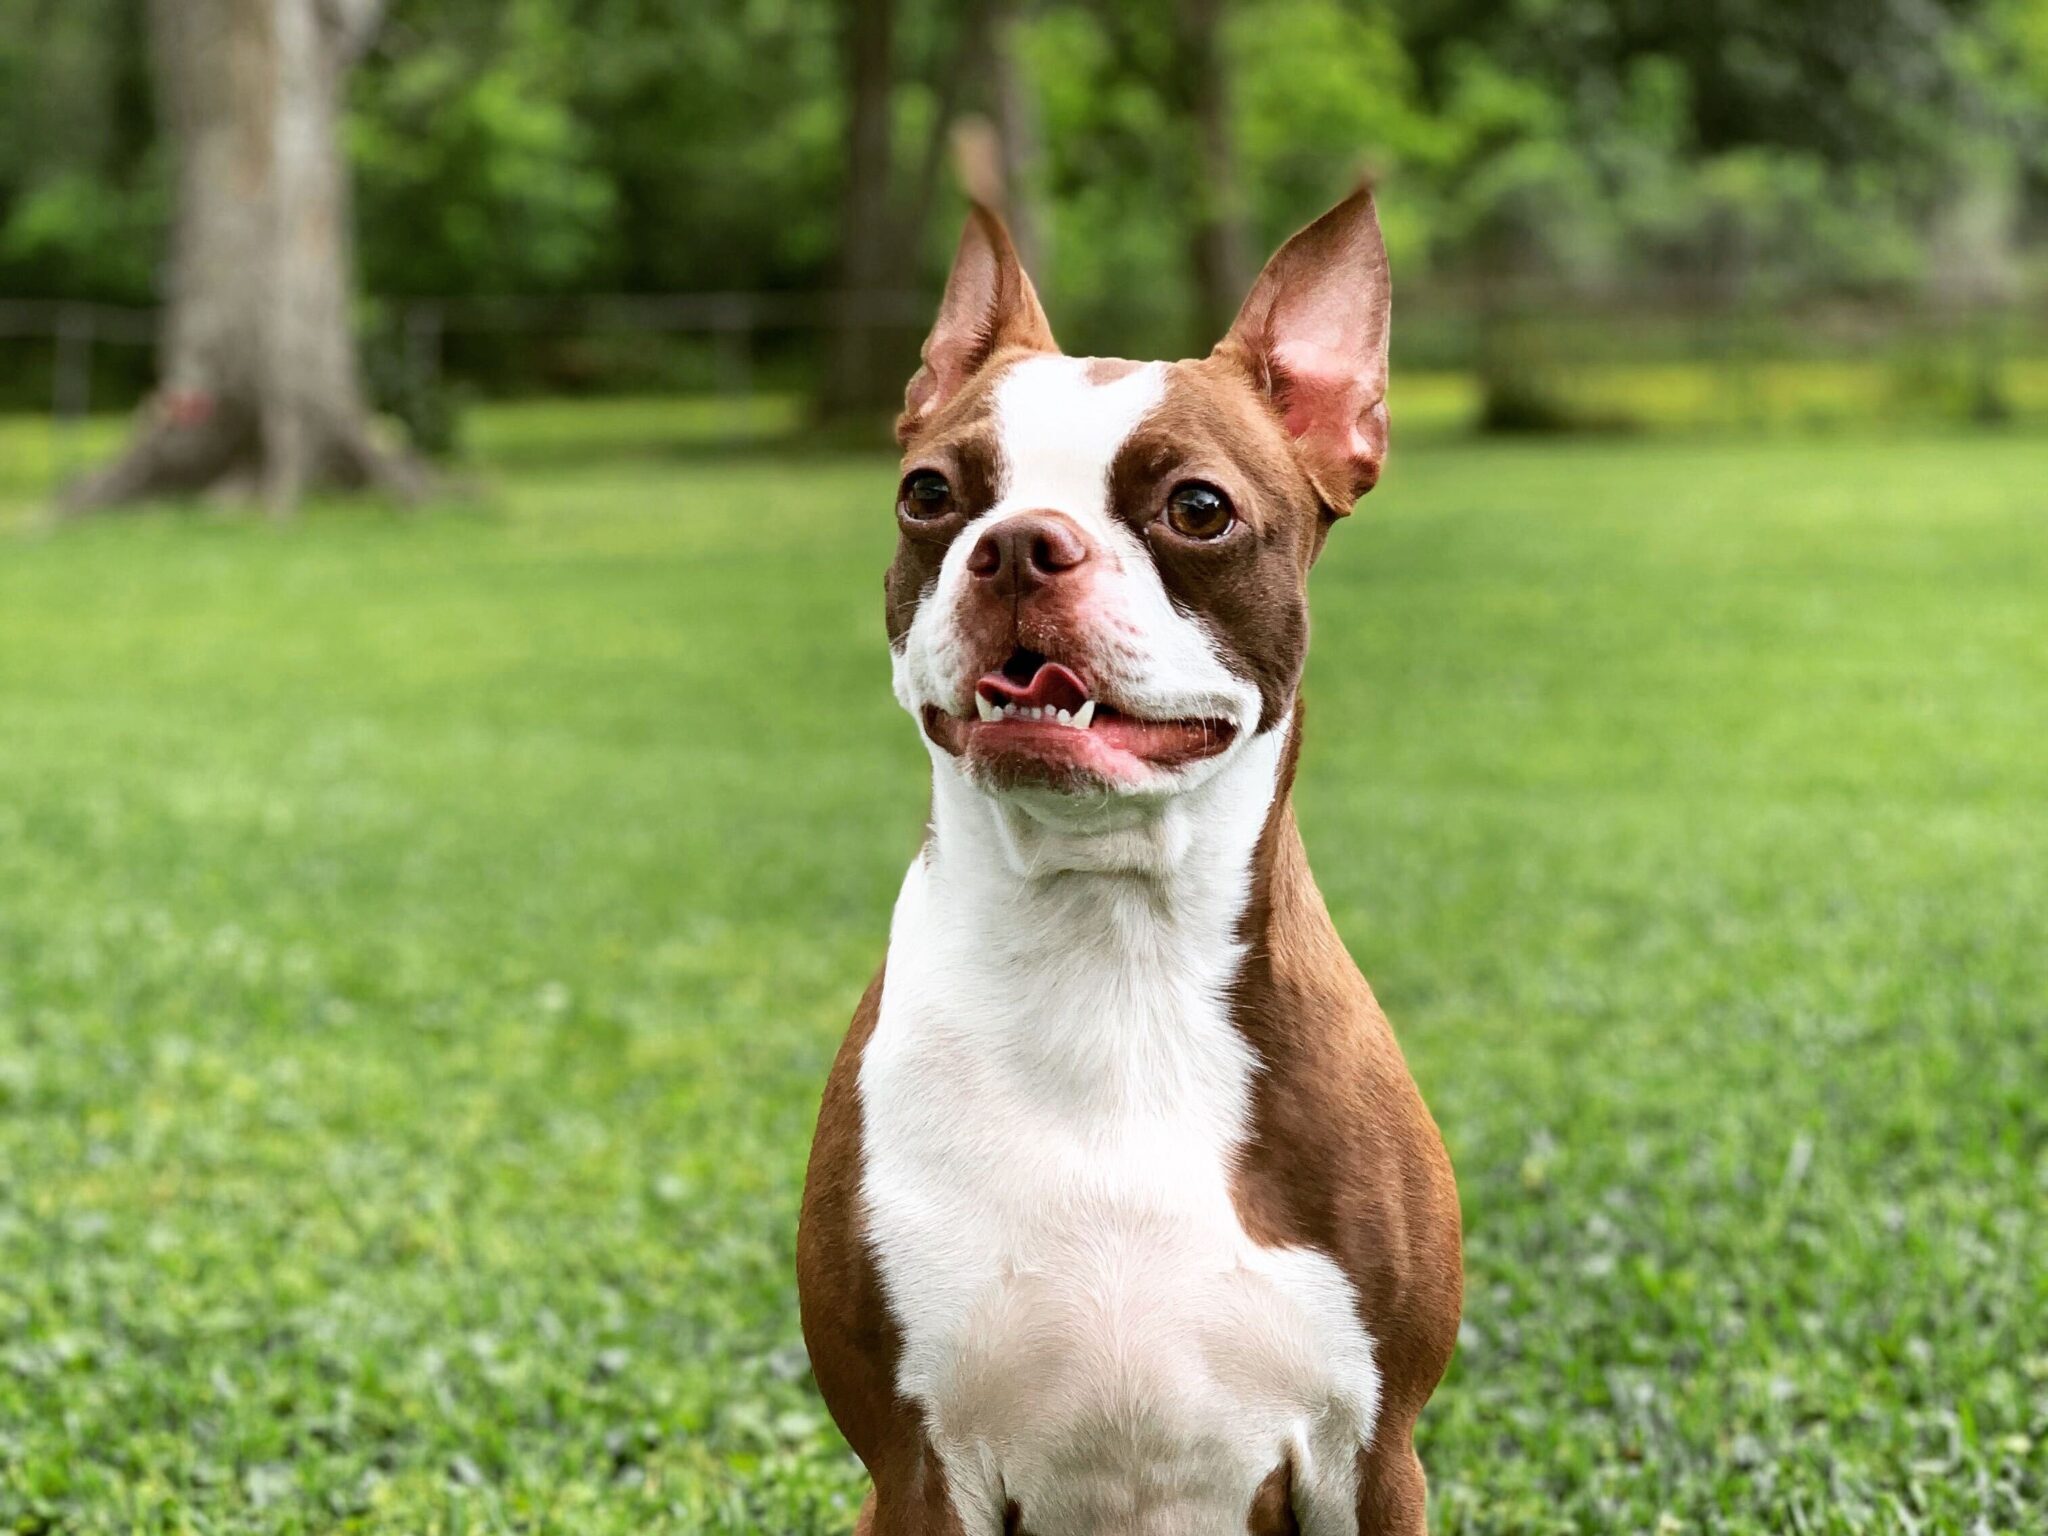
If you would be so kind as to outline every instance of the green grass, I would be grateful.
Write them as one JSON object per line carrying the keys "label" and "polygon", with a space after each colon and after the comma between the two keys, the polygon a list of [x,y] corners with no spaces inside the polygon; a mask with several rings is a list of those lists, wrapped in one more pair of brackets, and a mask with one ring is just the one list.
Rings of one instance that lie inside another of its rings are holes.
{"label": "green grass", "polygon": [[[1,476],[0,791],[0,1530],[94,1532],[844,1531],[860,1485],[806,1378],[790,1278],[793,1216],[815,1099],[919,831],[922,752],[887,696],[878,579],[891,541],[887,460],[666,454],[604,411],[531,410],[477,421],[479,451],[516,465],[481,504],[409,518],[320,507],[291,529],[171,513],[37,532],[23,485]],[[2048,1521],[2048,442],[1889,434],[1755,444],[1416,442],[1332,544],[1319,574],[1302,816],[1324,891],[1399,1030],[1460,1167],[1471,1272],[1465,1344],[1423,1427],[1439,1532],[2042,1532]],[[38,425],[0,425],[0,444],[40,453]]]}

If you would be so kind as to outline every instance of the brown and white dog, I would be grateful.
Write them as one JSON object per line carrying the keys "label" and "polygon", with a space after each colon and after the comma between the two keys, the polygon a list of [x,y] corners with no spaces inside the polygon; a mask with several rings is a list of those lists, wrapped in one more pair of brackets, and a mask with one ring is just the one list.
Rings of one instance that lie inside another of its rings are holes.
{"label": "brown and white dog", "polygon": [[897,899],[885,965],[861,1002],[824,1094],[797,1248],[804,1333],[823,1398],[874,1481],[857,1529],[877,1536],[1186,1536],[1423,1531],[1425,1487],[1411,1432],[1452,1351],[1460,1310],[1459,1210],[1446,1152],[1372,993],[1340,943],[1306,862],[1289,799],[1300,734],[1308,575],[1330,527],[1378,477],[1386,440],[1387,266],[1370,193],[1361,191],[1290,240],[1262,273],[1228,336],[1203,360],[1149,364],[1061,356],[1000,221],[974,211],[901,419],[900,543],[885,584],[896,696],[920,725],[934,768],[929,832]]}

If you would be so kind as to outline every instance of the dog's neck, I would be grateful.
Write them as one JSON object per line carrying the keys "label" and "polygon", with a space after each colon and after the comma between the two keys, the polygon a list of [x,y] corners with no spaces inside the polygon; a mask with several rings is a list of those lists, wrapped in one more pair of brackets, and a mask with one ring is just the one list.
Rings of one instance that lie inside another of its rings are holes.
{"label": "dog's neck", "polygon": [[891,1002],[919,1033],[950,1039],[984,1071],[1000,1074],[1047,1116],[1099,1125],[1109,1116],[1155,1113],[1244,1093],[1243,1047],[1229,1027],[1227,998],[1250,938],[1240,927],[1253,895],[1260,843],[1283,791],[1289,732],[1286,723],[1245,743],[1209,780],[1167,800],[1084,809],[1057,802],[989,796],[937,765],[930,835],[898,898],[888,969]]}
{"label": "dog's neck", "polygon": [[1292,729],[1291,717],[1249,741],[1205,781],[1174,795],[1082,797],[1028,788],[993,797],[970,784],[950,758],[935,762],[928,860],[957,899],[979,906],[1042,900],[1053,887],[1094,888],[1098,898],[1114,899],[1117,890],[1150,888],[1170,902],[1177,892],[1243,880],[1282,780]]}

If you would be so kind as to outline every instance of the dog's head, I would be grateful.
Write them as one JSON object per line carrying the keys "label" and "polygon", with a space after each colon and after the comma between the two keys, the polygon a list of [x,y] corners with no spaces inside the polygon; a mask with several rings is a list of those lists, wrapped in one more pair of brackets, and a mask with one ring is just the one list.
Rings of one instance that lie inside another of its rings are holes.
{"label": "dog's head", "polygon": [[886,579],[887,619],[898,698],[920,722],[937,765],[983,793],[1057,803],[1158,802],[1193,788],[1290,717],[1307,650],[1307,575],[1330,527],[1377,478],[1384,453],[1389,289],[1385,255],[1370,192],[1361,190],[1291,239],[1263,270],[1228,334],[1207,358],[1166,364],[1062,356],[1000,220],[978,207],[971,216],[897,431],[904,450],[898,503],[899,547]]}

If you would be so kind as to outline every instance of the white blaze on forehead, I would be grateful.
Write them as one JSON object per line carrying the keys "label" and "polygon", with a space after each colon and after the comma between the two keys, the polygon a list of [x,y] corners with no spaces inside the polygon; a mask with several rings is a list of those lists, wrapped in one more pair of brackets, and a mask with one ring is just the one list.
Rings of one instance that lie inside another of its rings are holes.
{"label": "white blaze on forehead", "polygon": [[996,387],[995,414],[1002,468],[1002,487],[992,516],[1021,510],[1053,509],[1090,521],[1108,518],[1108,475],[1118,452],[1144,418],[1160,403],[1165,387],[1165,364],[1149,362],[1106,382],[1092,382],[1088,376],[1094,360],[1056,356],[1028,359],[1012,367]]}

